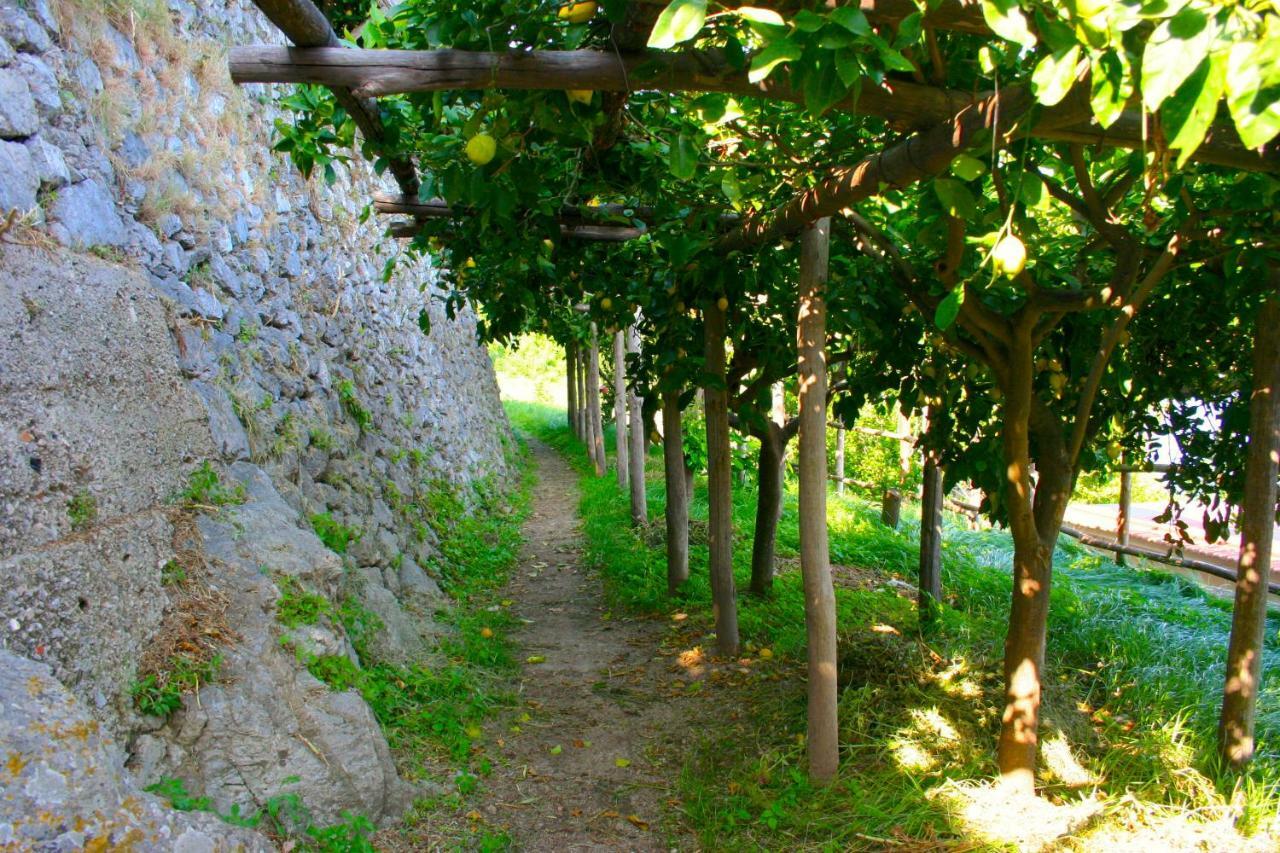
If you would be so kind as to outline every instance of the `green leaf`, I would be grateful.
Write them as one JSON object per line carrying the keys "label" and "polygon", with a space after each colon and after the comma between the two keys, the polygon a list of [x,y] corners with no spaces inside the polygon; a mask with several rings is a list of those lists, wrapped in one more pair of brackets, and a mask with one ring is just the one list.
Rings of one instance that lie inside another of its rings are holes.
{"label": "green leaf", "polygon": [[793,26],[798,30],[802,32],[817,32],[826,22],[825,18],[811,11],[802,9],[793,17],[792,22]]}
{"label": "green leaf", "polygon": [[1034,47],[1037,41],[1036,37],[1030,30],[1028,21],[1017,0],[983,0],[982,5],[984,18],[992,31],[1002,38],[1029,48]]}
{"label": "green leaf", "polygon": [[1043,57],[1037,65],[1032,75],[1032,87],[1038,101],[1045,106],[1052,106],[1060,102],[1067,95],[1075,81],[1076,71],[1080,56],[1080,47],[1076,44],[1065,51],[1052,53]]}
{"label": "green leaf", "polygon": [[976,213],[976,202],[970,190],[960,181],[947,178],[939,178],[934,181],[935,192],[943,206],[950,216],[966,219],[972,219]]}
{"label": "green leaf", "polygon": [[846,87],[851,88],[858,86],[863,75],[863,68],[857,54],[851,50],[841,50],[835,54],[836,69],[841,81]]}
{"label": "green leaf", "polygon": [[1217,23],[1198,8],[1188,7],[1159,25],[1148,40],[1142,59],[1141,82],[1143,104],[1152,112],[1156,111],[1165,100],[1175,92],[1207,56],[1218,31]]}
{"label": "green leaf", "polygon": [[1119,118],[1128,100],[1132,96],[1134,85],[1132,67],[1127,54],[1123,51],[1096,53],[1091,59],[1091,108],[1101,127],[1108,128]]}
{"label": "green leaf", "polygon": [[802,50],[799,46],[785,38],[769,43],[766,47],[753,57],[748,75],[748,81],[754,84],[766,79],[776,66],[781,63],[800,59],[802,55]]}
{"label": "green leaf", "polygon": [[1248,148],[1256,148],[1268,142],[1280,133],[1280,35],[1253,44],[1239,43],[1232,47],[1227,60],[1226,76],[1227,104],[1241,139]]}
{"label": "green leaf", "polygon": [[944,330],[950,327],[957,318],[964,299],[964,288],[963,284],[946,295],[939,304],[935,312],[934,322],[938,329]]}
{"label": "green leaf", "polygon": [[744,6],[732,10],[732,14],[752,22],[766,25],[785,26],[785,21],[781,15],[775,11],[763,8]]}
{"label": "green leaf", "polygon": [[420,310],[417,320],[418,326],[423,333],[429,335],[431,331],[431,319],[428,310],[424,308]]}
{"label": "green leaf", "polygon": [[669,168],[672,175],[680,180],[688,180],[694,177],[697,170],[698,150],[693,141],[685,134],[680,134],[671,147],[669,155]]}
{"label": "green leaf", "polygon": [[1161,110],[1161,116],[1170,139],[1169,147],[1180,151],[1176,164],[1180,169],[1201,143],[1216,114],[1219,100],[1225,88],[1226,56],[1220,52],[1204,59],[1191,75],[1164,104]]}
{"label": "green leaf", "polygon": [[675,45],[692,39],[701,29],[705,21],[706,13],[706,0],[673,0],[659,16],[647,44],[648,48],[667,49]]}
{"label": "green leaf", "polygon": [[865,15],[859,8],[848,6],[841,6],[829,12],[827,17],[835,23],[843,27],[855,35],[865,35],[871,32],[870,24]]}
{"label": "green leaf", "polygon": [[847,87],[842,83],[833,62],[828,61],[810,69],[805,81],[804,90],[805,107],[815,115],[822,115],[833,105],[845,96]]}

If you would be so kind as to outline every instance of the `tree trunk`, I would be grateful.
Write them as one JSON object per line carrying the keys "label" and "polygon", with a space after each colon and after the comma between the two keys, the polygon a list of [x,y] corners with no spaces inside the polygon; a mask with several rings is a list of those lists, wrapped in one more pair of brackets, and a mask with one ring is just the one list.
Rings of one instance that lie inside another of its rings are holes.
{"label": "tree trunk", "polygon": [[775,568],[776,533],[782,510],[783,490],[783,443],[781,429],[770,423],[765,432],[756,436],[760,441],[760,450],[758,463],[758,493],[751,570],[750,593],[760,596],[767,596],[772,590]]}
{"label": "tree trunk", "polygon": [[797,342],[799,370],[799,533],[808,647],[808,748],[810,780],[820,784],[834,780],[838,766],[837,679],[835,600],[829,562],[826,510],[827,478],[827,421],[825,341],[825,287],[827,282],[830,220],[824,217],[803,232],[800,269],[800,292]]}
{"label": "tree trunk", "polygon": [[603,435],[603,427],[600,397],[600,381],[598,335],[594,322],[591,327],[591,339],[589,352],[587,381],[588,417],[591,432],[590,453],[597,476],[603,476],[606,471],[606,466]]}
{"label": "tree trunk", "polygon": [[626,488],[628,479],[627,440],[626,375],[625,371],[624,334],[621,330],[614,334],[613,344],[614,366],[614,412],[616,439],[616,465],[617,481],[620,488]]}
{"label": "tree trunk", "polygon": [[841,425],[836,431],[836,451],[835,456],[836,490],[838,495],[843,495],[845,491],[846,447],[846,429]]}
{"label": "tree trunk", "polygon": [[705,418],[707,438],[708,494],[709,513],[708,526],[709,568],[718,651],[723,656],[737,655],[739,645],[735,586],[732,561],[732,490],[725,345],[726,313],[714,301],[705,310],[705,370],[716,379],[716,387],[705,388]]}
{"label": "tree trunk", "polygon": [[1031,482],[1030,434],[1033,399],[1033,348],[1029,323],[1015,329],[1009,356],[1009,367],[1002,426],[1003,451],[1006,473],[1005,496],[1014,548],[1010,621],[1005,646],[1004,671],[1006,694],[997,757],[1003,785],[1014,794],[1034,795],[1039,715],[1052,567],[1052,557],[1073,479],[1061,436],[1045,430],[1037,433],[1037,487],[1033,494]]}
{"label": "tree trunk", "polygon": [[581,438],[579,429],[578,414],[577,381],[578,371],[576,346],[571,343],[566,346],[567,421],[569,426],[576,437]]}
{"label": "tree trunk", "polygon": [[1219,728],[1219,749],[1224,759],[1233,767],[1242,768],[1253,756],[1256,703],[1260,681],[1273,534],[1280,455],[1280,296],[1273,295],[1259,311],[1255,333],[1248,451],[1241,515],[1241,539],[1232,627],[1227,659],[1225,689]]}
{"label": "tree trunk", "polygon": [[682,422],[678,391],[669,391],[663,394],[663,432],[664,472],[667,495],[665,515],[667,538],[667,573],[669,594],[674,594],[687,579],[689,572],[688,554],[689,544],[689,491],[687,487],[682,432]]}
{"label": "tree trunk", "polygon": [[[630,467],[630,497],[632,525],[638,527],[648,522],[645,471],[647,439],[642,410],[642,399],[632,391],[628,393],[631,428],[629,439]],[[634,326],[627,328],[626,337],[626,348],[629,353],[639,354],[639,338]]]}

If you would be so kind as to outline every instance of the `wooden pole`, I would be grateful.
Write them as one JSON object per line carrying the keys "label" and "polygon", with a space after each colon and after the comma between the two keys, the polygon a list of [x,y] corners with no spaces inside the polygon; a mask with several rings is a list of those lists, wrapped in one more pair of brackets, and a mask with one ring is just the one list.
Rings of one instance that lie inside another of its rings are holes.
{"label": "wooden pole", "polygon": [[723,657],[736,655],[739,648],[735,586],[732,561],[732,489],[725,344],[726,340],[726,313],[716,302],[712,301],[704,311],[705,371],[719,380],[718,387],[704,388],[708,478],[708,529],[709,567],[718,651]]}
{"label": "wooden pole", "polygon": [[577,384],[577,378],[578,372],[576,346],[572,341],[565,346],[566,358],[567,407],[566,414],[568,425],[575,436],[581,438],[578,421]]}
{"label": "wooden pole", "polygon": [[666,391],[662,397],[664,475],[667,495],[665,514],[667,538],[667,573],[669,594],[674,594],[687,579],[689,573],[688,554],[689,542],[688,499],[683,444],[682,421],[678,391]]}
{"label": "wooden pole", "polygon": [[[1222,756],[1232,767],[1241,768],[1253,758],[1256,706],[1261,680],[1267,601],[1277,495],[1277,478],[1280,474],[1280,293],[1273,293],[1258,313],[1254,336],[1253,385],[1250,403],[1249,440],[1241,515],[1241,539],[1231,636],[1228,650],[1224,694],[1219,730],[1219,748]],[[1280,272],[1272,272],[1273,283],[1280,284]]]}
{"label": "wooden pole", "polygon": [[[1119,506],[1117,524],[1117,544],[1124,546],[1129,545],[1132,495],[1132,473],[1126,470],[1121,471]],[[1115,558],[1116,565],[1125,566],[1125,556],[1123,551],[1117,551]]]}
{"label": "wooden pole", "polygon": [[808,647],[808,734],[809,778],[823,785],[834,780],[838,768],[837,663],[835,599],[829,561],[826,507],[827,481],[827,447],[825,325],[826,314],[825,293],[828,271],[830,220],[824,217],[802,232],[799,313],[797,340],[799,372],[799,536]]}
{"label": "wooden pole", "polygon": [[576,377],[577,389],[577,410],[575,414],[578,436],[582,442],[589,443],[588,439],[587,418],[587,384],[586,380],[587,362],[587,350],[580,343],[577,347],[577,373]]}
{"label": "wooden pole", "polygon": [[[549,50],[488,52],[451,49],[427,50],[362,49],[320,45],[303,49],[261,45],[231,48],[228,65],[233,83],[307,83],[324,85],[370,104],[373,97],[420,92],[486,89],[719,92],[803,104],[803,89],[792,87],[786,77],[776,75],[755,83],[720,50],[620,54],[609,50]],[[857,97],[842,98],[831,109],[885,118],[898,131],[921,131],[947,124],[970,104],[1001,115],[1001,128],[1010,128],[1033,103],[1026,88],[1007,98],[992,92],[967,93],[896,79],[891,90],[866,78]],[[1080,86],[1059,104],[1041,109],[1034,127],[1020,128],[1018,135],[1140,149],[1143,137],[1140,111],[1126,111],[1105,132],[1089,122],[1087,91]],[[1230,122],[1215,123],[1192,159],[1247,170],[1275,171],[1279,161],[1273,150],[1260,154],[1246,148]],[[930,144],[919,140],[911,145],[927,154]]]}
{"label": "wooden pole", "polygon": [[[645,472],[647,439],[642,410],[642,400],[632,389],[626,392],[630,417],[629,450],[630,472],[629,476],[631,517],[633,526],[641,526],[648,523]],[[634,325],[626,329],[626,349],[629,354],[639,355],[639,336]]]}
{"label": "wooden pole", "polygon": [[613,345],[614,367],[614,408],[617,481],[620,488],[626,488],[628,481],[628,448],[625,358],[624,332],[620,330],[614,334]]}
{"label": "wooden pole", "polygon": [[[309,0],[254,0],[255,4],[282,33],[301,49],[323,49],[343,50],[326,16]],[[333,85],[331,89],[337,103],[347,111],[370,145],[377,149],[385,149],[387,140],[378,105],[372,98],[355,94],[347,87]],[[402,193],[409,197],[418,196],[419,184],[416,169],[411,160],[402,156],[391,156],[386,159],[387,167],[395,179]]]}
{"label": "wooden pole", "polygon": [[838,495],[843,495],[846,487],[845,480],[846,458],[846,428],[842,425],[836,429],[836,447],[835,460],[836,490]]}
{"label": "wooden pole", "polygon": [[[942,514],[944,494],[943,473],[940,464],[940,454],[935,448],[926,446],[924,453],[923,479],[921,511],[918,601],[919,620],[922,627],[932,625],[938,614],[938,605],[942,599],[941,569],[942,565]],[[936,439],[937,419],[927,415],[927,428],[931,439]]]}
{"label": "wooden pole", "polygon": [[603,433],[603,424],[601,408],[598,333],[595,323],[592,323],[587,377],[588,391],[588,416],[591,432],[590,455],[594,465],[596,476],[603,476],[606,471],[606,466]]}

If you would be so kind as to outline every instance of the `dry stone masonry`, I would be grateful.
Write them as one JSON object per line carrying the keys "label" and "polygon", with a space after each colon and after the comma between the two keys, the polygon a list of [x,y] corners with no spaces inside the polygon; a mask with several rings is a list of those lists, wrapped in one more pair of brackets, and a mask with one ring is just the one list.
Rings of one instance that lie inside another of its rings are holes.
{"label": "dry stone masonry", "polygon": [[[344,809],[383,821],[400,815],[416,793],[399,775],[378,723],[358,693],[331,691],[300,663],[306,653],[358,657],[350,638],[332,621],[288,629],[275,615],[282,584],[294,584],[335,604],[349,596],[377,619],[364,654],[399,665],[429,659],[442,627],[432,618],[447,602],[435,578],[434,534],[423,510],[431,493],[505,475],[509,434],[490,364],[469,313],[446,319],[428,265],[401,264],[383,276],[393,245],[359,214],[381,181],[360,164],[338,165],[332,181],[306,180],[269,146],[278,112],[267,87],[233,88],[225,76],[227,42],[281,40],[247,0],[0,0],[0,456],[0,754],[0,847],[76,850],[92,843],[147,849],[256,849],[264,839],[204,816],[176,815],[140,788],[161,779],[178,779],[221,811],[296,792],[319,821],[335,821]],[[220,675],[167,719],[140,713],[130,688],[195,600],[193,624],[219,624]],[[341,556],[316,536],[316,522],[359,533]],[[232,499],[211,501],[191,478],[209,469]],[[418,325],[424,305],[431,318],[429,334]]]}

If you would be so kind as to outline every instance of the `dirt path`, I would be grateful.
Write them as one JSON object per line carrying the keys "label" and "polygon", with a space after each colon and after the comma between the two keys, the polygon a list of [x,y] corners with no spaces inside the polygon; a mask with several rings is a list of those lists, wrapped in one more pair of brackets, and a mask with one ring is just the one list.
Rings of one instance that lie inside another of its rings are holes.
{"label": "dirt path", "polygon": [[669,661],[657,653],[664,627],[660,622],[611,617],[605,606],[598,577],[581,566],[577,476],[557,452],[534,441],[530,448],[540,471],[525,529],[526,545],[508,590],[514,613],[526,623],[513,635],[526,662],[518,689],[521,705],[509,721],[520,730],[505,732],[497,749],[501,760],[486,783],[485,818],[491,825],[506,826],[518,848],[531,851],[654,850],[689,847],[688,840],[670,837],[660,821],[675,770],[663,762],[690,723],[681,713],[682,703],[660,693]]}

